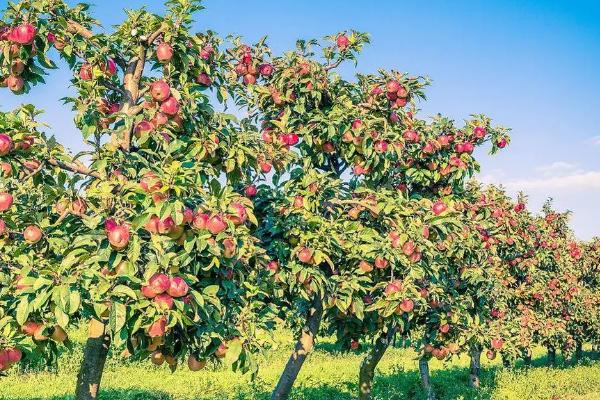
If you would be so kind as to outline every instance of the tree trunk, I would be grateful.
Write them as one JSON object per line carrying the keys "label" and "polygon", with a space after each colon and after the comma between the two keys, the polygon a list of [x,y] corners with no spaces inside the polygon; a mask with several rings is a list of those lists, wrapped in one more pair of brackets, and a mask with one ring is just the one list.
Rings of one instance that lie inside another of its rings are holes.
{"label": "tree trunk", "polygon": [[523,352],[523,358],[525,366],[530,366],[531,364],[532,357],[531,356],[531,350],[529,349],[524,349]]}
{"label": "tree trunk", "polygon": [[362,362],[360,367],[359,378],[359,400],[367,400],[371,399],[372,384],[373,384],[375,369],[391,342],[395,332],[395,327],[392,325],[388,327],[387,332],[380,334],[372,348]]}
{"label": "tree trunk", "polygon": [[581,361],[583,352],[582,349],[582,344],[581,342],[577,342],[576,345],[576,347],[574,355],[574,363],[577,364]]}
{"label": "tree trunk", "polygon": [[556,365],[556,349],[550,346],[548,346],[548,365],[552,367],[555,367]]}
{"label": "tree trunk", "polygon": [[302,332],[293,352],[286,365],[284,370],[281,375],[277,385],[271,396],[271,400],[283,400],[288,398],[292,387],[307,356],[312,351],[322,318],[323,314],[323,307],[321,299],[316,295],[313,299],[311,307],[308,312],[306,323],[302,330]]}
{"label": "tree trunk", "polygon": [[434,400],[435,397],[431,383],[429,370],[428,359],[422,356],[419,360],[419,370],[421,379],[421,383],[426,395],[427,400]]}
{"label": "tree trunk", "polygon": [[111,341],[110,337],[107,333],[107,327],[100,321],[93,319],[90,322],[88,338],[84,350],[84,357],[77,378],[75,400],[94,400],[98,398],[101,380],[104,367]]}
{"label": "tree trunk", "polygon": [[481,350],[477,348],[472,348],[470,351],[470,379],[469,383],[471,387],[475,388],[479,388],[480,384],[481,357]]}

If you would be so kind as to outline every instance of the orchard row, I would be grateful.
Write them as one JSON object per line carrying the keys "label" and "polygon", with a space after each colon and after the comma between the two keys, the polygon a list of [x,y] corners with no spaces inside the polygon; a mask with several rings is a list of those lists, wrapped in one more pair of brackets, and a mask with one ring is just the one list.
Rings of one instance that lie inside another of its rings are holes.
{"label": "orchard row", "polygon": [[[474,151],[483,147],[494,153],[509,145],[508,129],[492,125],[489,118],[476,114],[460,125],[447,118],[419,119],[417,107],[429,80],[391,70],[344,79],[335,71],[345,62],[355,60],[369,36],[358,32],[343,32],[319,41],[298,41],[295,50],[274,56],[263,40],[250,47],[236,38],[225,44],[213,31],[191,34],[192,15],[202,7],[197,1],[169,0],[163,16],[136,9],[110,33],[100,33],[85,4],[72,7],[60,0],[28,0],[9,5],[0,24],[0,79],[3,95],[26,93],[62,60],[72,72],[75,95],[66,99],[72,106],[86,151],[73,155],[46,133],[33,105],[0,115],[0,371],[22,362],[41,359],[54,363],[72,328],[89,323],[89,334],[77,383],[76,399],[96,399],[108,350],[175,369],[183,363],[196,372],[210,362],[224,363],[241,372],[257,373],[256,354],[269,349],[269,333],[283,318],[298,334],[298,342],[271,398],[286,399],[300,369],[320,333],[335,333],[340,346],[350,350],[366,345],[369,350],[360,370],[359,398],[370,398],[375,369],[394,337],[403,337],[418,352],[424,385],[429,390],[428,359],[446,360],[465,352],[472,356],[472,384],[477,386],[481,353],[507,361],[529,357],[533,346],[578,353],[583,343],[596,343],[600,332],[597,270],[600,244],[578,242],[568,226],[568,214],[555,212],[548,203],[541,214],[528,212],[523,195],[514,201],[499,187],[483,187],[471,179],[479,167]],[[238,109],[242,119],[226,112],[228,108]]]}

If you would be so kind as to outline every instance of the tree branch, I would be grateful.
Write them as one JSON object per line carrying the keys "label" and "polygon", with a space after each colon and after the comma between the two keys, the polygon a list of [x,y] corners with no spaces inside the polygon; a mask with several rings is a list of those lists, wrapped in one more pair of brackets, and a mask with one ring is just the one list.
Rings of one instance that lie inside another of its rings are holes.
{"label": "tree branch", "polygon": [[46,161],[52,165],[63,169],[72,172],[77,173],[88,176],[98,178],[102,178],[102,175],[97,171],[95,171],[84,165],[83,163],[75,161],[76,162],[66,162],[60,161],[54,158],[50,158]]}

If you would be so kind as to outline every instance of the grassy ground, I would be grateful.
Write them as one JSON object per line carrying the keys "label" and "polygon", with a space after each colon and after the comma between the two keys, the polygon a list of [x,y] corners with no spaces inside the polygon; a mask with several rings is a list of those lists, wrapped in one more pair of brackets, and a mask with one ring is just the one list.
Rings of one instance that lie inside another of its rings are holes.
{"label": "grassy ground", "polygon": [[[196,399],[217,400],[245,400],[266,399],[286,361],[290,348],[282,344],[261,361],[261,369],[257,380],[251,382],[244,376],[213,366],[200,372],[193,373],[184,368],[171,374],[167,367],[155,367],[148,362],[140,363],[124,363],[112,358],[108,361],[103,380],[101,400],[178,400]],[[530,369],[505,370],[497,363],[483,362],[482,387],[478,392],[467,388],[468,361],[465,357],[447,364],[436,361],[431,362],[432,378],[438,399],[564,400],[600,400],[600,362],[587,360],[575,367],[544,368],[544,356],[540,352]],[[302,370],[291,398],[298,400],[347,400],[355,398],[358,365],[364,354],[357,353],[341,354],[333,351],[330,343],[324,341],[310,357]],[[9,376],[0,378],[0,400],[60,400],[72,398],[76,373],[81,356],[81,345],[76,350],[62,355],[57,373],[41,372],[22,374],[12,371]],[[378,368],[374,394],[374,399],[424,399],[419,384],[415,355],[408,350],[390,349]]]}

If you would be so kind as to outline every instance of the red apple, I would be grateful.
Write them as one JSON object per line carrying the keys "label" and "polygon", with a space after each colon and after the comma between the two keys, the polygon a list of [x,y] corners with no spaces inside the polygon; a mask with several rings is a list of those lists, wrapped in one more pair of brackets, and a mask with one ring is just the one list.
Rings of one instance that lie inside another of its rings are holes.
{"label": "red apple", "polygon": [[150,326],[148,330],[148,334],[151,338],[160,337],[164,336],[164,335],[166,331],[167,320],[165,316],[163,316],[157,320]]}
{"label": "red apple", "polygon": [[503,346],[504,343],[502,339],[496,338],[491,340],[491,347],[496,350],[500,350]]}
{"label": "red apple", "polygon": [[0,134],[0,156],[4,156],[6,155],[11,151],[13,147],[13,142],[9,135],[4,134]]}
{"label": "red apple", "polygon": [[387,267],[388,263],[388,261],[384,258],[379,256],[375,258],[375,262],[374,263],[375,267],[379,269],[383,269]]}
{"label": "red apple", "polygon": [[198,360],[194,355],[190,354],[188,358],[188,368],[192,371],[197,371],[201,370],[206,366],[207,362],[206,360]]}
{"label": "red apple", "polygon": [[299,260],[304,263],[310,263],[312,262],[313,252],[312,250],[306,247],[302,247],[304,248],[301,248],[297,255]]}
{"label": "red apple", "polygon": [[241,203],[235,202],[229,206],[232,211],[233,209],[234,215],[232,216],[233,215],[228,216],[229,220],[231,221],[237,226],[241,225],[245,223],[248,217],[246,209]]}
{"label": "red apple", "polygon": [[170,97],[171,92],[170,91],[170,86],[163,80],[157,80],[152,83],[150,87],[150,93],[153,99],[157,101],[162,102],[166,100]]}
{"label": "red apple", "polygon": [[172,116],[176,115],[179,111],[179,105],[178,100],[171,96],[162,103],[160,107],[160,111],[168,115]]}
{"label": "red apple", "polygon": [[157,46],[156,53],[156,55],[157,59],[161,62],[166,62],[170,61],[173,55],[173,49],[172,47],[169,43],[163,42]]}
{"label": "red apple", "polygon": [[403,299],[399,306],[400,310],[401,310],[406,313],[409,313],[413,311],[414,307],[414,302],[410,299]]}
{"label": "red apple", "polygon": [[171,296],[175,298],[186,296],[189,288],[188,285],[184,279],[180,277],[172,277],[170,280],[170,285],[168,289],[167,288],[167,293]]}
{"label": "red apple", "polygon": [[213,216],[207,221],[206,228],[207,229],[214,235],[216,235],[223,231],[227,228],[227,224],[226,223],[221,215],[218,214]]}
{"label": "red apple", "polygon": [[201,73],[197,76],[196,81],[200,84],[205,86],[209,86],[212,84],[212,80],[208,74],[204,73]]}
{"label": "red apple", "polygon": [[148,285],[155,294],[159,294],[163,293],[168,290],[171,284],[169,277],[163,273],[156,273],[148,280]]}
{"label": "red apple", "polygon": [[173,303],[174,305],[173,299],[171,296],[165,293],[160,293],[162,294],[158,294],[154,297],[154,301],[158,308],[165,310],[169,310],[173,308]]}
{"label": "red apple", "polygon": [[32,43],[35,37],[36,33],[36,28],[31,24],[27,23],[23,23],[13,28],[8,35],[8,39],[12,42],[20,44],[27,45]]}
{"label": "red apple", "polygon": [[195,216],[192,223],[192,227],[199,230],[206,229],[207,224],[210,218],[208,214],[203,213],[199,213],[195,215]]}
{"label": "red apple", "polygon": [[257,187],[254,185],[251,185],[247,186],[244,192],[247,197],[254,197],[257,193]]}
{"label": "red apple", "polygon": [[393,281],[387,284],[384,290],[385,296],[389,296],[400,291],[402,288],[402,282],[398,280]]}
{"label": "red apple", "polygon": [[441,200],[437,200],[432,206],[432,211],[433,211],[435,215],[439,215],[446,211],[447,209],[447,205]]}
{"label": "red apple", "polygon": [[92,79],[93,77],[93,69],[91,65],[87,63],[83,63],[81,67],[79,72],[79,76],[81,80],[87,81]]}
{"label": "red apple", "polygon": [[5,192],[1,192],[0,195],[0,212],[6,211],[6,210],[10,209],[13,203],[13,196],[9,193]]}
{"label": "red apple", "polygon": [[6,85],[12,92],[16,93],[20,93],[24,86],[24,80],[19,76],[11,75],[5,80]]}
{"label": "red apple", "polygon": [[120,250],[124,248],[128,245],[130,238],[130,233],[128,225],[117,225],[119,224],[113,226],[109,229],[107,229],[107,237],[109,242],[115,249]]}
{"label": "red apple", "polygon": [[41,238],[42,236],[42,232],[40,228],[38,226],[34,225],[29,225],[31,226],[26,227],[24,231],[23,232],[23,237],[25,241],[31,244],[37,243]]}
{"label": "red apple", "polygon": [[350,42],[349,38],[346,35],[342,34],[338,36],[336,40],[336,44],[339,49],[343,51],[344,50],[349,46]]}

